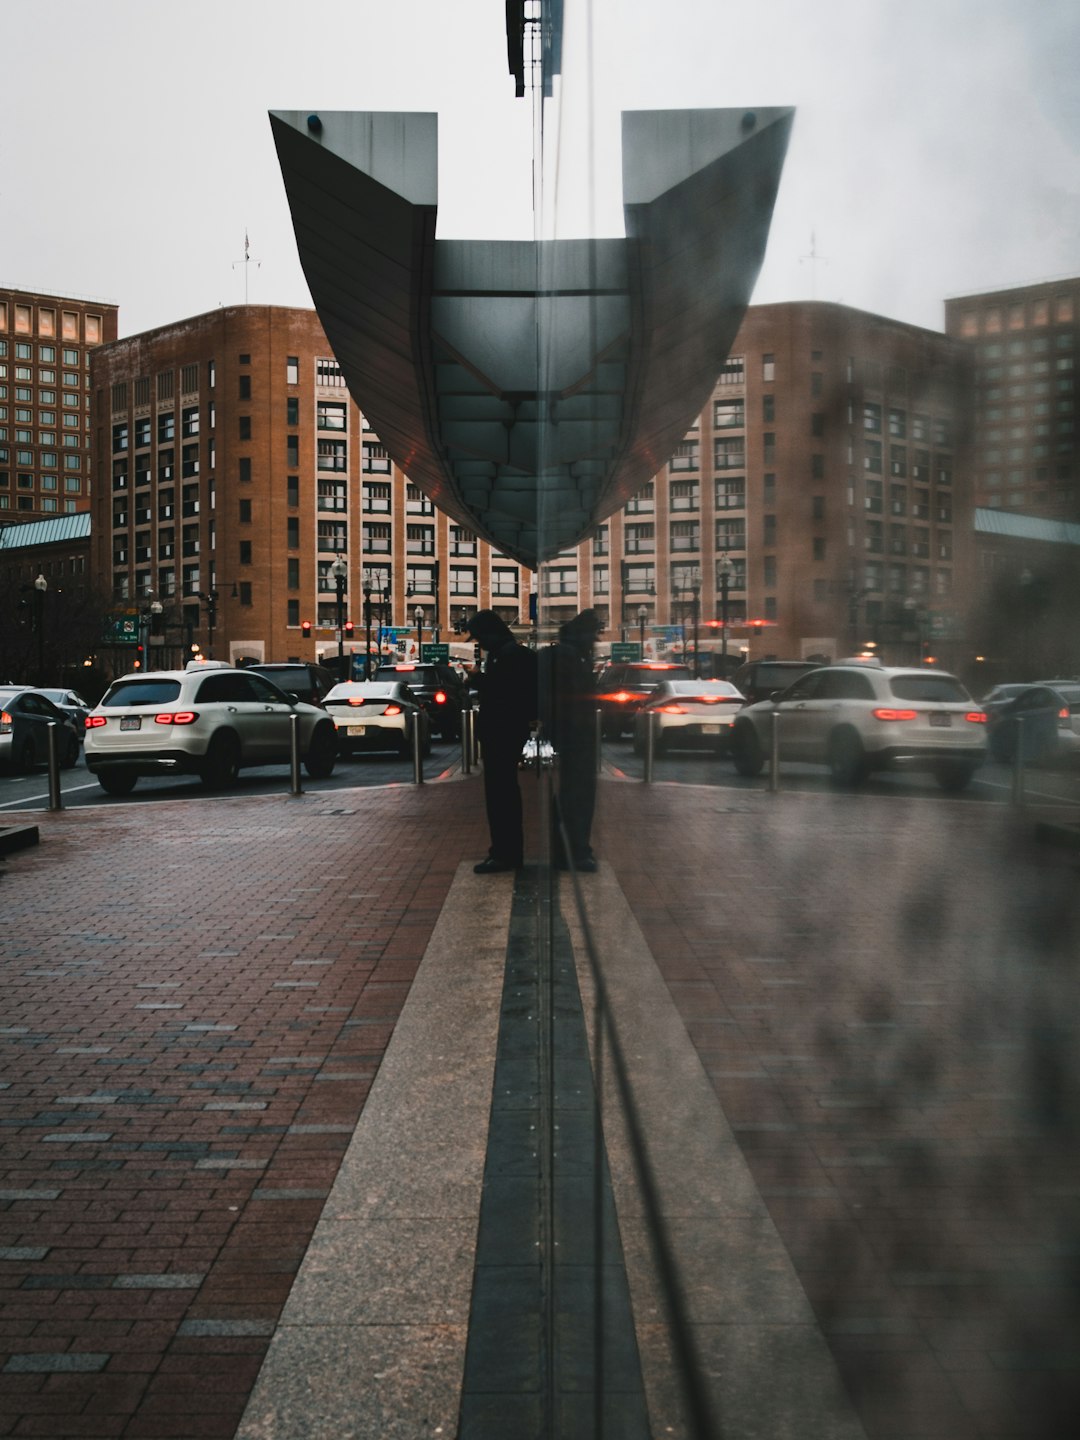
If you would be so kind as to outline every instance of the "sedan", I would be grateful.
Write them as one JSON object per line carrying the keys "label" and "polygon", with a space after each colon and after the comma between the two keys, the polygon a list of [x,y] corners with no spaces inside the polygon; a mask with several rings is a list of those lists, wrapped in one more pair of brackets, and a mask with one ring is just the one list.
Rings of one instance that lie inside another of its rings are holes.
{"label": "sedan", "polygon": [[4,687],[0,692],[0,762],[9,770],[27,772],[48,761],[49,722],[56,724],[56,744],[60,767],[66,769],[75,765],[79,757],[80,733],[74,721],[40,691],[18,687]]}
{"label": "sedan", "polygon": [[420,726],[421,753],[426,756],[431,752],[430,723],[423,704],[402,681],[346,682],[333,686],[323,702],[336,728],[338,751],[343,755],[375,750],[394,750],[403,758],[411,753],[413,725]]}
{"label": "sedan", "polygon": [[617,739],[633,730],[634,717],[639,707],[659,685],[666,681],[691,678],[691,671],[685,666],[672,663],[654,662],[622,662],[605,666],[597,680],[596,704],[601,714],[602,733],[604,737]]}
{"label": "sedan", "polygon": [[1061,680],[1028,685],[999,707],[991,720],[989,737],[991,752],[996,760],[1006,764],[1015,762],[1019,743],[1025,763],[1050,765],[1080,760],[1080,682]]}
{"label": "sedan", "polygon": [[635,716],[633,742],[635,755],[645,754],[649,724],[653,726],[655,754],[674,748],[706,749],[718,755],[727,753],[736,713],[746,703],[743,695],[732,683],[721,680],[669,680],[660,685],[642,705]]}
{"label": "sedan", "polygon": [[40,688],[37,693],[43,694],[54,704],[74,721],[81,741],[85,730],[85,720],[93,707],[73,690],[65,688]]}

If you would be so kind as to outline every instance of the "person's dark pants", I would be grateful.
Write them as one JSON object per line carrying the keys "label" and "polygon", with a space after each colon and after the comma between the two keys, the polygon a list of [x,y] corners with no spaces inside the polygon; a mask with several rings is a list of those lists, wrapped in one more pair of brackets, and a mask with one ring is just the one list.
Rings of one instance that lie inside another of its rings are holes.
{"label": "person's dark pants", "polygon": [[592,858],[591,831],[595,807],[597,782],[595,749],[593,744],[586,740],[581,743],[568,745],[559,754],[558,811],[567,836],[570,853],[569,857],[563,857],[559,835],[555,837],[554,853],[556,860],[568,858],[576,864]]}
{"label": "person's dark pants", "polygon": [[485,741],[482,747],[482,758],[485,801],[491,842],[490,853],[493,858],[517,865],[522,864],[524,847],[522,799],[519,784],[519,765],[524,741],[511,746]]}

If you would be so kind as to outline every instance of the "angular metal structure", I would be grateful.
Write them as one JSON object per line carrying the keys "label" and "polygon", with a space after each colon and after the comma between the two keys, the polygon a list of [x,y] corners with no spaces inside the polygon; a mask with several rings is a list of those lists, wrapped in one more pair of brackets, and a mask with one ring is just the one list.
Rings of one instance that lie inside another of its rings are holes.
{"label": "angular metal structure", "polygon": [[529,568],[579,541],[662,468],[706,401],[739,325],[763,257],[794,111],[777,107],[756,112],[721,110],[630,112],[623,115],[623,191],[626,238],[537,242],[437,241],[437,116],[417,113],[271,112],[271,121],[302,263],[316,309],[350,390],[392,457],[439,508]]}

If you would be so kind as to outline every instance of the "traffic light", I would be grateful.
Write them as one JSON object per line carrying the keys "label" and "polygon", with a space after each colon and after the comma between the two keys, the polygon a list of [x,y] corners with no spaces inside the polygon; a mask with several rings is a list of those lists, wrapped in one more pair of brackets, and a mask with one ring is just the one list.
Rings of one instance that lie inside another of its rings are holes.
{"label": "traffic light", "polygon": [[144,653],[144,645],[138,644],[135,648],[135,658],[133,668],[137,670],[143,668]]}
{"label": "traffic light", "polygon": [[350,641],[353,639],[355,630],[354,622],[350,620],[346,620],[343,627],[345,639]]}
{"label": "traffic light", "polygon": [[301,628],[302,638],[309,639],[312,634],[312,622],[309,620],[305,620],[301,622]]}

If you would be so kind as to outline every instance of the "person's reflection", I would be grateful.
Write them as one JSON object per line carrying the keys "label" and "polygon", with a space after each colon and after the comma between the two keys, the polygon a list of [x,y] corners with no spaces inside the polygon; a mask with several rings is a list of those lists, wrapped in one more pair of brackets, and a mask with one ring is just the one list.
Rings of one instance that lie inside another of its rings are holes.
{"label": "person's reflection", "polygon": [[584,610],[560,628],[558,643],[542,653],[542,697],[545,708],[545,727],[555,749],[558,763],[558,785],[554,819],[553,858],[560,869],[572,868],[585,872],[595,872],[598,868],[590,840],[596,795],[597,745],[593,667],[593,648],[602,626],[594,610]]}

